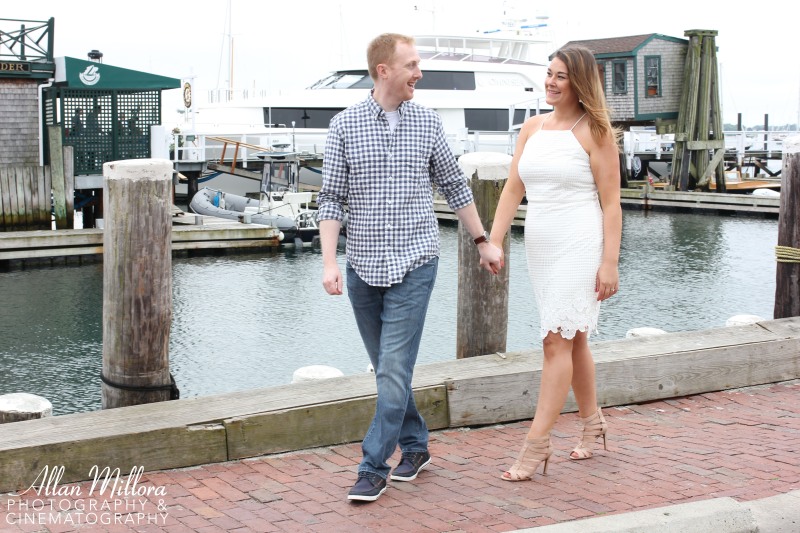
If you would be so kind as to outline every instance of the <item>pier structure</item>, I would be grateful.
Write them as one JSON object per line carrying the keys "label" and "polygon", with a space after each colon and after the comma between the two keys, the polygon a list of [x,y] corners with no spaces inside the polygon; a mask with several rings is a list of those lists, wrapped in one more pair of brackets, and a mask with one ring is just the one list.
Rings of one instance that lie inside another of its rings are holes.
{"label": "pier structure", "polygon": [[[681,101],[675,137],[676,144],[670,183],[674,189],[684,191],[696,188],[707,188],[712,175],[716,177],[717,191],[726,192],[723,159],[725,152],[725,144],[722,133],[722,124],[719,94],[715,38],[718,32],[711,30],[691,30],[684,32],[690,41],[686,58]],[[710,150],[714,154],[709,161]]]}
{"label": "pier structure", "polygon": [[[93,465],[100,464],[126,472],[134,465],[141,466],[145,472],[223,462],[257,456],[360,441],[369,424],[376,400],[373,374],[365,373],[253,390],[64,415],[14,423],[14,431],[0,432],[0,491],[6,492],[29,486],[44,464],[64,466],[63,483],[85,480]],[[597,369],[599,403],[603,408],[684,397],[688,395],[798,379],[800,375],[797,359],[800,352],[800,318],[796,317],[692,332],[678,332],[592,343]],[[516,352],[497,353],[417,366],[413,384],[415,399],[431,430],[465,428],[532,419],[543,359],[541,348]],[[576,403],[570,395],[563,412],[576,412]]]}

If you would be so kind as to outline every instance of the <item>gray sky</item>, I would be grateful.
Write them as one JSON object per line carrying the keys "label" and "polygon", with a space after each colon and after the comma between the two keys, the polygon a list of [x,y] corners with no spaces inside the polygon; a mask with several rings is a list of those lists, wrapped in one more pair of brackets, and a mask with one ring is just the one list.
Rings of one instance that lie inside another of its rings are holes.
{"label": "gray sky", "polygon": [[[799,30],[788,0],[767,0],[738,12],[731,3],[718,0],[671,0],[666,2],[573,0],[566,2],[548,2],[545,9],[528,8],[536,2],[489,0],[396,0],[390,4],[369,0],[292,0],[288,2],[269,2],[262,0],[222,0],[215,2],[176,2],[161,0],[136,0],[111,7],[106,2],[82,0],[41,0],[4,5],[3,19],[55,20],[55,55],[85,59],[91,49],[101,50],[106,64],[178,78],[195,76],[195,96],[205,100],[205,90],[229,86],[229,33],[233,38],[233,85],[238,88],[255,88],[276,91],[306,86],[345,63],[363,66],[366,45],[370,38],[386,30],[411,34],[437,33],[462,34],[499,28],[504,17],[532,19],[546,15],[554,50],[567,41],[655,33],[682,38],[687,29],[718,30],[717,39],[723,121],[733,124],[741,112],[745,126],[761,126],[767,113],[771,127],[797,122],[800,99],[800,61],[797,54]],[[179,90],[165,92],[166,106],[181,107]]]}

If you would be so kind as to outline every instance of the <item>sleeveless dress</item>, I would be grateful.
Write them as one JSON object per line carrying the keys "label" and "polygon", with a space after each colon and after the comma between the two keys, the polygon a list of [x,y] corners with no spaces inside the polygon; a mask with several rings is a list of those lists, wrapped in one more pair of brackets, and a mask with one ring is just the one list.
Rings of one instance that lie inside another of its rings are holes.
{"label": "sleeveless dress", "polygon": [[595,291],[596,275],[602,258],[603,242],[603,216],[588,156],[572,131],[585,114],[568,130],[546,130],[541,128],[530,136],[526,143],[518,165],[519,174],[526,188],[527,206],[524,234],[528,268],[541,321],[541,338],[545,337],[550,331],[559,333],[566,339],[572,339],[578,331],[590,333],[597,331],[600,304]]}

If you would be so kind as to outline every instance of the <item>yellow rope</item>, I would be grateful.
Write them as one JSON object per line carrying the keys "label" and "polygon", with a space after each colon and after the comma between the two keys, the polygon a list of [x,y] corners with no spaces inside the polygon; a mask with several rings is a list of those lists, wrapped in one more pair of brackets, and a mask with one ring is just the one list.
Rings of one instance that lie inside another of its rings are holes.
{"label": "yellow rope", "polygon": [[786,246],[775,246],[776,258],[777,262],[790,263],[800,263],[800,249]]}

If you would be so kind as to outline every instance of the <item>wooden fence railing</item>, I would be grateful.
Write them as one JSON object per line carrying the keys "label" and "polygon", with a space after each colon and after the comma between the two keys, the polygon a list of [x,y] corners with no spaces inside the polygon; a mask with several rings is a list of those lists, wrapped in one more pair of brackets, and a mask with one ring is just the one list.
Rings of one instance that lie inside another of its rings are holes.
{"label": "wooden fence railing", "polygon": [[45,229],[51,229],[51,191],[52,183],[50,167],[20,165],[0,167],[0,231],[11,231]]}

